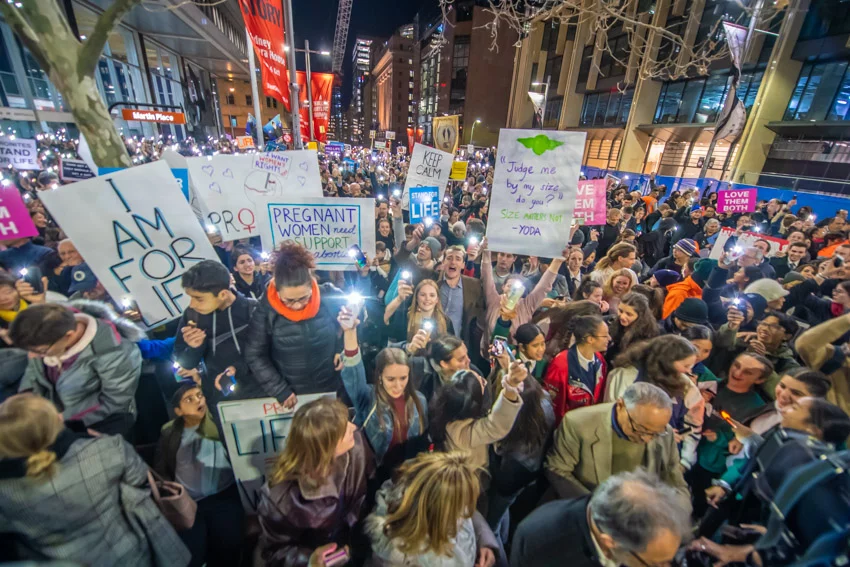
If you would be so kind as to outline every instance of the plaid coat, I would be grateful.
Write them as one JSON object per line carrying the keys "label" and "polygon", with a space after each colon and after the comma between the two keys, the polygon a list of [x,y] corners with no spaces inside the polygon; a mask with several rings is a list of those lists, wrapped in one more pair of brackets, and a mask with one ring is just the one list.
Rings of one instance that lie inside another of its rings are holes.
{"label": "plaid coat", "polygon": [[[0,533],[13,534],[18,544],[17,552],[21,559],[43,559],[66,560],[92,567],[110,566],[145,567],[156,565],[186,566],[189,561],[189,554],[170,525],[158,512],[146,489],[148,467],[130,445],[119,436],[102,436],[93,439],[83,438],[75,440],[57,462],[57,471],[51,479],[41,482],[21,476],[0,478]],[[137,494],[140,498],[128,499],[128,490],[130,495]],[[171,559],[163,564],[164,556]]]}

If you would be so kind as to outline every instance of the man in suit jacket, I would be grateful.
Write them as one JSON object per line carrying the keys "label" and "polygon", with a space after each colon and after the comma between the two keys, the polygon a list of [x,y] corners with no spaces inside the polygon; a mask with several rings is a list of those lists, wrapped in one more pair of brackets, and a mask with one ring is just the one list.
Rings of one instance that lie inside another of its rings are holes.
{"label": "man in suit jacket", "polygon": [[669,421],[672,414],[672,401],[663,390],[646,382],[636,382],[627,388],[622,397],[615,402],[580,408],[566,414],[555,435],[554,444],[546,460],[545,473],[559,498],[575,498],[587,494],[612,475],[642,467],[655,474],[678,491],[683,504],[690,510],[690,494],[679,463],[680,457]]}
{"label": "man in suit jacket", "polygon": [[799,266],[803,264],[807,251],[807,246],[803,243],[791,243],[788,248],[785,255],[781,257],[778,256],[770,258],[769,262],[775,271],[776,277],[782,279],[791,271],[796,270]]}
{"label": "man in suit jacket", "polygon": [[[442,275],[439,285],[440,300],[445,314],[452,322],[456,335],[464,341],[468,346],[478,344],[472,340],[481,338],[472,324],[482,317],[484,309],[484,294],[480,280],[462,275],[465,264],[465,250],[463,246],[456,245],[446,248],[442,265]],[[470,347],[470,352],[476,349]]]}
{"label": "man in suit jacket", "polygon": [[682,506],[677,492],[645,470],[614,475],[601,484],[593,495],[571,500],[561,500],[548,503],[535,510],[518,526],[511,549],[511,567],[615,567],[619,565],[630,567],[642,567],[667,564],[671,561],[690,530],[690,511]]}

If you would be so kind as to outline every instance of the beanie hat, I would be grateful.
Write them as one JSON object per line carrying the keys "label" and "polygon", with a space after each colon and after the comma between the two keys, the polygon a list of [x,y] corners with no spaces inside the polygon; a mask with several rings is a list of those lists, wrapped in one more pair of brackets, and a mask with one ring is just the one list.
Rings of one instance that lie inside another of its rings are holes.
{"label": "beanie hat", "polygon": [[698,245],[694,240],[685,238],[678,241],[674,246],[682,252],[692,257],[698,255],[699,249]]}
{"label": "beanie hat", "polygon": [[437,239],[429,236],[421,241],[428,245],[432,253],[432,258],[436,260],[440,255],[442,249],[441,245]]}
{"label": "beanie hat", "polygon": [[685,299],[673,313],[673,316],[682,321],[690,323],[706,325],[708,322],[708,309],[707,305],[702,299],[690,297]]}
{"label": "beanie hat", "polygon": [[451,228],[452,232],[460,231],[461,232],[465,234],[466,230],[466,226],[464,222],[462,221],[458,221],[453,224]]}
{"label": "beanie hat", "polygon": [[699,210],[703,209],[702,208],[700,204],[695,204],[691,207],[690,212],[691,212]]}
{"label": "beanie hat", "polygon": [[751,283],[744,290],[746,294],[757,294],[764,298],[768,303],[783,297],[787,296],[790,292],[782,287],[777,281],[770,279],[764,278]]}
{"label": "beanie hat", "polygon": [[712,259],[702,258],[695,263],[692,277],[694,281],[701,285],[707,280],[712,271],[717,265],[717,261]]}
{"label": "beanie hat", "polygon": [[783,281],[783,286],[793,282],[802,282],[807,280],[801,273],[794,271],[790,271],[784,276]]}
{"label": "beanie hat", "polygon": [[664,288],[680,281],[680,274],[673,270],[663,269],[654,271],[652,275],[656,280],[660,286]]}
{"label": "beanie hat", "polygon": [[760,320],[767,309],[767,302],[763,296],[755,293],[744,293],[742,297],[753,309],[753,320]]}

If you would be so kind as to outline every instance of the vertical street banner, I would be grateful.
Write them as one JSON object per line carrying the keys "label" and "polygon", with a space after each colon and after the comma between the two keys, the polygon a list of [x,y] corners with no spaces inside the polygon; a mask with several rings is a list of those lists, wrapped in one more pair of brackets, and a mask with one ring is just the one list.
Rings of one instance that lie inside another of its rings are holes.
{"label": "vertical street banner", "polygon": [[288,72],[286,64],[283,9],[281,0],[239,0],[240,7],[247,30],[255,49],[262,71],[262,85],[265,95],[273,97],[280,101],[286,110],[290,109]]}
{"label": "vertical street banner", "polygon": [[335,393],[300,395],[294,408],[287,410],[273,398],[262,398],[218,403],[218,409],[222,424],[224,439],[244,509],[248,514],[256,514],[260,496],[260,490],[274,468],[279,454],[285,445],[295,411],[306,404],[322,397],[336,398]]}
{"label": "vertical street banner", "polygon": [[180,316],[190,301],[181,288],[182,274],[196,263],[208,259],[218,261],[217,256],[183,196],[176,180],[167,164],[162,160],[122,170],[39,193],[39,197],[76,246],[91,269],[113,299],[119,302],[134,301],[141,314],[143,323],[150,329]]}
{"label": "vertical street banner", "polygon": [[409,154],[412,154],[414,146],[414,144],[421,142],[424,134],[423,128],[416,128],[408,127],[406,131],[408,139],[408,145],[407,149]]}
{"label": "vertical street banner", "polygon": [[260,232],[264,249],[271,250],[283,242],[291,241],[302,245],[314,255],[317,269],[336,271],[354,270],[357,266],[348,251],[354,244],[358,245],[365,254],[375,256],[375,218],[374,214],[375,200],[363,198],[325,198],[321,197],[315,198],[289,199],[264,197],[260,214],[262,219]]}
{"label": "vertical street banner", "polygon": [[[13,183],[7,186],[0,186],[0,240],[30,237],[38,236],[38,231],[33,222],[29,212],[18,189]],[[40,191],[39,196],[45,193]]]}
{"label": "vertical street banner", "polygon": [[417,143],[413,149],[403,191],[402,203],[403,209],[408,209],[409,191],[411,187],[437,187],[441,194],[445,190],[451,174],[453,163],[453,154],[421,144]]}
{"label": "vertical street banner", "polygon": [[607,221],[606,217],[607,211],[606,180],[602,179],[595,180],[579,180],[577,187],[577,198],[574,213],[574,219],[584,218],[586,225],[604,225]]}
{"label": "vertical street banner", "polygon": [[487,235],[489,250],[547,257],[559,257],[569,240],[570,227],[577,198],[577,188],[585,142],[586,133],[580,132],[502,129],[499,138],[499,150],[492,189]]}
{"label": "vertical street banner", "polygon": [[263,217],[262,208],[265,197],[282,198],[289,196],[297,198],[322,196],[317,153],[311,150],[291,151],[234,155],[215,155],[210,159],[206,157],[188,158],[187,163],[195,192],[203,204],[205,223],[216,230],[226,242],[259,235]]}
{"label": "vertical street banner", "polygon": [[713,140],[719,140],[728,138],[737,139],[743,131],[747,118],[745,105],[737,95],[737,89],[740,77],[744,54],[748,41],[748,29],[742,26],[728,22],[723,22],[723,26],[731,60],[733,64],[731,82],[724,104],[716,124]]}
{"label": "vertical street banner", "polygon": [[459,115],[453,115],[451,116],[442,116],[433,118],[433,138],[434,146],[438,149],[453,154],[456,152],[459,142]]}
{"label": "vertical street banner", "polygon": [[[327,142],[327,136],[330,114],[330,107],[334,77],[333,73],[313,73],[311,75],[311,83],[313,107],[313,134],[312,139],[323,143]],[[306,141],[311,139],[309,128],[309,103],[307,94],[307,81],[306,72],[297,71],[296,78],[299,85],[299,97],[301,104],[299,105],[301,133],[302,139]]]}

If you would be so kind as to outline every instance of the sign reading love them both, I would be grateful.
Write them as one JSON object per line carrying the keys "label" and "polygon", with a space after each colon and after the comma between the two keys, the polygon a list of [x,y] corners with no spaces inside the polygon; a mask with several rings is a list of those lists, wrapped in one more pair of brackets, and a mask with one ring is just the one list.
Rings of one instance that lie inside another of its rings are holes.
{"label": "sign reading love them both", "polygon": [[576,203],[577,191],[586,134],[578,132],[502,129],[499,138],[499,154],[497,158],[490,205],[487,235],[490,250],[546,257],[560,256],[569,239],[570,228]]}

